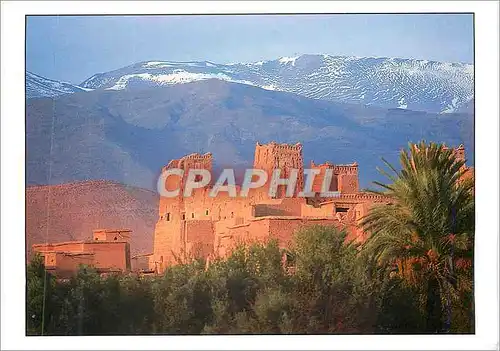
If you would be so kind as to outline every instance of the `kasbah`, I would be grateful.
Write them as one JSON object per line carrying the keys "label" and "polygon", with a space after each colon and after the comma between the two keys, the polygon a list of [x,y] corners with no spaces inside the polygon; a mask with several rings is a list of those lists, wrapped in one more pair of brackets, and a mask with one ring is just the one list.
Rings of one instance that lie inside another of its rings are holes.
{"label": "kasbah", "polygon": [[[248,196],[232,196],[228,191],[219,191],[216,196],[210,196],[214,183],[195,189],[186,198],[181,191],[176,197],[160,197],[157,221],[153,236],[153,252],[130,258],[130,239],[133,234],[129,229],[95,229],[90,240],[39,244],[33,245],[33,251],[44,255],[45,268],[61,278],[75,273],[82,264],[92,266],[104,275],[113,272],[136,272],[142,274],[161,274],[168,266],[194,259],[204,259],[208,266],[214,259],[227,257],[237,245],[276,240],[282,249],[289,246],[295,232],[301,228],[315,225],[332,226],[347,232],[346,241],[364,242],[368,235],[359,228],[360,219],[375,205],[390,204],[390,199],[382,195],[359,190],[358,163],[337,165],[329,162],[318,164],[311,162],[309,169],[317,173],[312,184],[313,197],[298,196],[304,186],[304,165],[301,144],[281,144],[272,142],[267,144],[256,143],[253,167],[270,173],[279,168],[281,178],[287,178],[294,169],[298,170],[297,180],[292,196],[286,196],[287,185],[279,185],[273,197],[269,195],[270,178],[263,185],[249,190]],[[162,174],[173,168],[183,170],[181,177],[166,176],[165,189],[185,189],[189,170],[207,170],[211,175],[213,170],[213,159],[211,153],[202,154],[194,153],[171,161],[162,170]],[[329,191],[338,195],[330,197],[318,196],[322,191],[325,175],[331,172]],[[465,148],[461,145],[453,150],[457,159],[465,160]],[[473,176],[473,168],[467,168],[466,177]]]}

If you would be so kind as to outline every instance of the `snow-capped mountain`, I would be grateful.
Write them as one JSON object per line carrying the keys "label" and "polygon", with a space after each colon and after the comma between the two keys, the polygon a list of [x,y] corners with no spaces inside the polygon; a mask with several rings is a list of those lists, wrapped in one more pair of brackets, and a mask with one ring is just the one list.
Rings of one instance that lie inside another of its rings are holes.
{"label": "snow-capped mountain", "polygon": [[61,82],[49,79],[35,74],[27,71],[25,77],[26,75],[26,98],[51,97],[78,92],[87,91],[90,89],[83,88],[69,83]]}
{"label": "snow-capped mountain", "polygon": [[276,90],[295,93],[310,98],[378,106],[389,108],[399,108],[444,113],[461,111],[471,105],[474,97],[474,66],[470,64],[441,62],[411,59],[333,56],[327,55],[304,55],[297,57],[283,57],[273,60],[250,63],[218,64],[206,61],[196,62],[151,61],[138,63],[113,71],[94,75],[79,85],[84,88],[91,89],[124,90],[141,89],[147,87],[178,84],[215,78],[221,80],[257,86],[269,90]]}

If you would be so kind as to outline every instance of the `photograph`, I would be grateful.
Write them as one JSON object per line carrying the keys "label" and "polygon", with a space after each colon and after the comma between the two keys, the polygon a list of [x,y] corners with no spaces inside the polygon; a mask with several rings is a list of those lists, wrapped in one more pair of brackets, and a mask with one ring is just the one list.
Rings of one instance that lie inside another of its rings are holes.
{"label": "photograph", "polygon": [[[476,153],[482,138],[476,129],[479,119],[497,119],[494,110],[488,117],[475,101],[488,100],[475,86],[485,76],[475,72],[480,22],[473,11],[439,12],[360,12],[302,13],[213,11],[208,13],[32,12],[27,11],[15,42],[25,57],[14,70],[24,69],[24,82],[19,78],[9,91],[24,92],[24,106],[17,103],[24,135],[11,136],[24,150],[3,142],[5,116],[2,108],[2,158],[6,147],[16,154],[23,208],[17,224],[25,233],[2,230],[2,256],[5,235],[15,235],[24,248],[6,246],[24,265],[16,279],[19,319],[26,342],[50,344],[50,339],[78,343],[88,337],[130,337],[205,336],[198,343],[211,336],[355,337],[452,335],[471,339],[478,335],[478,304],[485,301],[477,290],[478,274],[495,277],[498,267],[478,273],[477,265],[488,237],[475,235],[479,217],[476,205],[477,175],[490,172],[482,166],[488,153]],[[490,246],[498,245],[498,213],[491,223]],[[14,264],[4,255],[1,274]],[[2,161],[2,190],[10,185],[4,179]]]}
{"label": "photograph", "polygon": [[[474,222],[474,106],[473,14],[190,16],[32,16],[26,17],[26,167],[27,335],[208,334],[263,334],[474,333],[473,272]],[[311,52],[278,57],[279,50],[292,54],[294,48]],[[357,50],[361,56],[335,54]]]}

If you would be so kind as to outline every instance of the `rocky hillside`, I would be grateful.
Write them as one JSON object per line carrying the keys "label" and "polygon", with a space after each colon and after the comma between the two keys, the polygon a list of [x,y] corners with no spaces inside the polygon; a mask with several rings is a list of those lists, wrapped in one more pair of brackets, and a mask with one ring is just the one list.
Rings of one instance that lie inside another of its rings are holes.
{"label": "rocky hillside", "polygon": [[133,230],[131,242],[131,254],[152,252],[154,226],[157,220],[158,207],[158,196],[152,191],[107,181],[89,181],[49,186],[28,186],[26,190],[26,249],[29,256],[33,243],[56,242],[74,240],[83,240],[92,238],[92,230],[100,228],[129,228]]}

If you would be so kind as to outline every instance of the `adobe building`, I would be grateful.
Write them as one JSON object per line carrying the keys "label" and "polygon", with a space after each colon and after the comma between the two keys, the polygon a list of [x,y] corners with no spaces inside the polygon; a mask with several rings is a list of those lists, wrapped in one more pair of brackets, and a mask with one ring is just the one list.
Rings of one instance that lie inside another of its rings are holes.
{"label": "adobe building", "polygon": [[123,272],[130,271],[131,267],[130,256],[130,247],[129,243],[131,234],[131,230],[125,229],[98,229],[93,231],[93,236],[91,240],[38,244],[33,245],[33,252],[38,252],[44,257],[45,269],[58,277],[67,277],[72,275],[79,269],[80,265],[93,266],[99,273]]}
{"label": "adobe building", "polygon": [[[276,239],[281,247],[290,245],[294,232],[301,228],[313,225],[331,225],[340,229],[348,228],[348,240],[364,240],[364,235],[357,227],[358,220],[364,216],[374,203],[387,203],[388,199],[379,195],[359,191],[358,168],[357,163],[342,165],[311,163],[311,168],[320,170],[313,183],[313,191],[320,192],[326,169],[332,169],[333,175],[329,191],[339,191],[341,196],[330,198],[313,198],[297,197],[298,192],[304,187],[304,167],[301,143],[291,145],[272,142],[264,145],[257,143],[255,149],[254,168],[264,170],[269,174],[275,169],[281,169],[280,178],[288,178],[291,169],[299,169],[297,185],[292,197],[285,197],[286,186],[279,186],[275,197],[269,197],[269,179],[263,187],[252,189],[247,197],[229,197],[228,192],[219,192],[215,198],[208,195],[214,186],[210,185],[195,190],[190,197],[160,197],[159,208],[159,219],[155,227],[153,252],[150,257],[149,266],[150,270],[160,273],[168,266],[194,258],[226,257],[238,243],[261,242]],[[202,154],[195,153],[170,162],[162,171],[172,168],[179,168],[185,171],[183,177],[168,177],[166,181],[166,189],[170,191],[178,188],[183,189],[189,169],[206,169],[212,171],[212,153]]]}
{"label": "adobe building", "polygon": [[[228,256],[238,243],[265,242],[271,239],[277,240],[281,248],[290,244],[295,232],[302,228],[315,225],[333,226],[347,231],[347,241],[365,242],[367,234],[359,228],[359,222],[374,205],[391,203],[390,199],[384,196],[359,190],[358,163],[339,165],[328,162],[319,165],[312,161],[309,168],[319,171],[312,184],[312,191],[318,193],[322,191],[323,182],[328,170],[332,176],[328,191],[340,192],[338,197],[301,197],[297,194],[303,190],[305,181],[301,143],[291,145],[272,142],[268,144],[256,144],[253,167],[270,173],[275,169],[281,169],[280,178],[288,178],[292,169],[298,169],[297,182],[291,197],[286,196],[286,186],[279,186],[275,196],[269,196],[270,179],[261,187],[250,190],[247,197],[230,197],[228,192],[219,192],[216,197],[209,196],[214,182],[194,190],[191,196],[183,197],[182,192],[176,197],[160,197],[158,217],[153,238],[153,253],[130,256],[130,242],[131,231],[127,229],[95,229],[91,240],[40,244],[33,245],[33,251],[44,255],[46,269],[59,277],[66,277],[74,274],[81,265],[93,266],[101,273],[134,271],[143,274],[162,273],[168,266],[198,258],[206,259],[208,265],[213,258]],[[203,169],[213,173],[213,159],[210,153],[202,154],[194,153],[169,162],[161,172],[174,168],[185,170],[183,176],[166,177],[165,186],[167,190],[184,189],[189,169]],[[458,158],[465,159],[464,146],[460,145],[454,152]],[[473,177],[473,168],[464,166],[464,177]]]}

